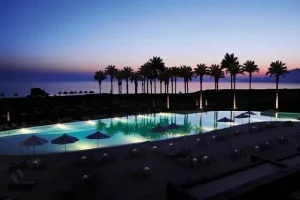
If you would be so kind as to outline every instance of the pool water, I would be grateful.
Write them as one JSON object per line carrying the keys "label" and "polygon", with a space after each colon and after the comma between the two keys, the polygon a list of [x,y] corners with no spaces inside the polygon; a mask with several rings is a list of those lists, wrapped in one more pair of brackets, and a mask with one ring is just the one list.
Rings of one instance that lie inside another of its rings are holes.
{"label": "pool water", "polygon": [[[276,120],[280,121],[295,120],[287,112],[283,115],[278,114],[276,119],[272,116],[264,116],[259,112],[253,112],[257,115],[252,115],[250,119],[237,119],[232,123],[223,123],[216,121],[224,117],[235,119],[233,118],[245,111],[213,111],[208,112],[189,114],[184,114],[162,113],[121,117],[110,118],[98,120],[83,121],[70,123],[40,126],[9,131],[0,132],[0,154],[5,155],[19,155],[32,154],[33,148],[20,146],[19,143],[29,137],[33,134],[49,141],[44,145],[35,147],[36,154],[43,154],[65,152],[64,145],[51,144],[51,140],[65,133],[76,137],[80,140],[75,143],[66,145],[67,151],[76,151],[97,148],[97,140],[86,139],[85,137],[97,131],[104,133],[111,136],[109,139],[98,140],[98,148],[150,141],[158,140],[187,135],[196,134],[200,132],[208,132],[217,129],[222,129],[229,126],[238,125],[244,123]],[[152,133],[148,130],[158,125],[166,126],[173,123],[183,126],[179,129],[163,133]]]}

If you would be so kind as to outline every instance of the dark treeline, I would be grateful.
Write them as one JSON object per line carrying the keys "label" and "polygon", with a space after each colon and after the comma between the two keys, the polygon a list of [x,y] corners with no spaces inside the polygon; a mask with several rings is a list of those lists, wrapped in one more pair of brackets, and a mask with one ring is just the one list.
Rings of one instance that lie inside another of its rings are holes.
{"label": "dark treeline", "polygon": [[[10,111],[10,119],[11,123],[15,123],[20,127],[23,122],[28,125],[35,125],[40,124],[40,121],[48,120],[52,123],[62,122],[61,119],[69,118],[67,121],[80,120],[95,119],[136,114],[141,113],[149,113],[174,110],[191,110],[200,109],[196,103],[199,99],[199,92],[186,94],[169,94],[170,107],[167,110],[167,98],[165,94],[123,94],[119,95],[107,94],[91,94],[75,96],[64,96],[32,98],[4,98],[0,99],[0,114],[1,112],[0,124],[6,124],[6,113]],[[237,102],[237,109],[240,110],[264,111],[274,107],[276,103],[274,98],[276,91],[271,89],[267,90],[236,90]],[[207,107],[204,102],[204,109],[208,110],[227,110],[232,108],[232,92],[229,90],[205,90],[203,93],[203,100],[207,103]],[[300,89],[282,89],[280,92],[280,107],[279,111],[292,112],[300,112]]]}

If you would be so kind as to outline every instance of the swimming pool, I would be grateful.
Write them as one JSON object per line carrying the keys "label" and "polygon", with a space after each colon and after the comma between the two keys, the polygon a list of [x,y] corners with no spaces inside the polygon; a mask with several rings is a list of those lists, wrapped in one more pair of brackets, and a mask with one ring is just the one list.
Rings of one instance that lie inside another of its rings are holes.
{"label": "swimming pool", "polygon": [[[39,154],[56,153],[64,151],[64,145],[59,145],[51,144],[51,140],[65,133],[76,137],[80,140],[74,144],[67,145],[67,151],[76,151],[96,148],[98,143],[94,140],[85,139],[86,136],[98,131],[105,133],[111,136],[111,137],[107,139],[99,140],[99,148],[104,147],[122,145],[147,141],[157,140],[199,133],[199,131],[206,132],[227,127],[231,125],[238,125],[242,123],[248,123],[249,119],[235,119],[235,123],[221,123],[216,121],[219,119],[225,117],[230,118],[239,115],[245,111],[213,111],[210,112],[187,114],[162,113],[121,117],[110,118],[98,120],[84,121],[61,124],[50,125],[19,129],[16,130],[0,132],[0,154],[5,155],[17,155],[32,154],[32,148],[24,147],[19,145],[20,142],[34,134],[49,141],[46,145],[36,147],[36,153]],[[182,125],[182,128],[164,133],[152,133],[147,131],[159,124],[165,126],[172,123]],[[264,116],[259,112],[254,112],[256,115],[251,116],[250,122],[270,121],[275,119],[268,116]],[[294,115],[286,113],[283,116],[279,113],[277,117],[279,121],[295,120]]]}

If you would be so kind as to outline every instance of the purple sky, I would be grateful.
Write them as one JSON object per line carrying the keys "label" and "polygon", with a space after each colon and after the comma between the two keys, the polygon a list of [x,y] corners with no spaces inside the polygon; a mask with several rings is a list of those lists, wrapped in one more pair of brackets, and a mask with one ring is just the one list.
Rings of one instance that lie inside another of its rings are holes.
{"label": "purple sky", "polygon": [[104,69],[107,65],[112,64],[119,68],[130,66],[136,69],[153,56],[159,56],[164,59],[166,66],[173,66],[188,65],[195,68],[196,63],[219,64],[225,53],[234,53],[238,56],[241,63],[247,60],[255,60],[264,74],[271,61],[281,60],[286,63],[289,70],[300,66],[300,38],[300,0],[226,0],[162,0],[143,1],[103,0],[45,0],[41,1],[35,0],[0,0],[0,64],[2,76],[8,73],[4,68],[21,73],[25,71],[32,72],[37,76],[41,73],[86,75],[100,69]]}

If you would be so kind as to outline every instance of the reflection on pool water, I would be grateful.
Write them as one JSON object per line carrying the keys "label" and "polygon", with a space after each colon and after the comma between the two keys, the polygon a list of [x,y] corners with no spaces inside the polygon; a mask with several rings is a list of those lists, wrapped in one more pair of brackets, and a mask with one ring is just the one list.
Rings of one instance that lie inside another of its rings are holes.
{"label": "reflection on pool water", "polygon": [[[235,119],[233,123],[221,123],[216,121],[219,119],[225,117],[234,119],[234,117],[244,112],[242,111],[214,111],[210,112],[189,114],[180,114],[162,113],[110,118],[106,119],[85,121],[61,124],[25,128],[9,131],[0,132],[0,154],[13,155],[17,155],[32,154],[32,147],[27,147],[19,146],[19,142],[34,134],[49,141],[65,133],[76,137],[80,140],[73,144],[67,145],[67,151],[74,151],[97,148],[97,140],[91,140],[84,138],[88,135],[93,133],[98,130],[111,136],[111,138],[107,139],[99,140],[99,148],[104,147],[121,145],[146,141],[150,141],[182,136],[202,132],[208,132],[217,129],[221,129],[230,126],[238,125],[242,123],[248,123],[250,119]],[[293,114],[284,113],[284,115],[278,114],[277,119],[272,116],[264,116],[259,112],[253,112],[257,115],[252,115],[249,122],[255,122],[277,120],[281,121],[296,120]],[[39,154],[63,152],[65,146],[52,144],[50,142],[44,145],[36,147],[36,153]],[[171,124],[172,122],[183,126],[179,129],[162,133],[152,133],[147,131],[157,125],[165,126]]]}

